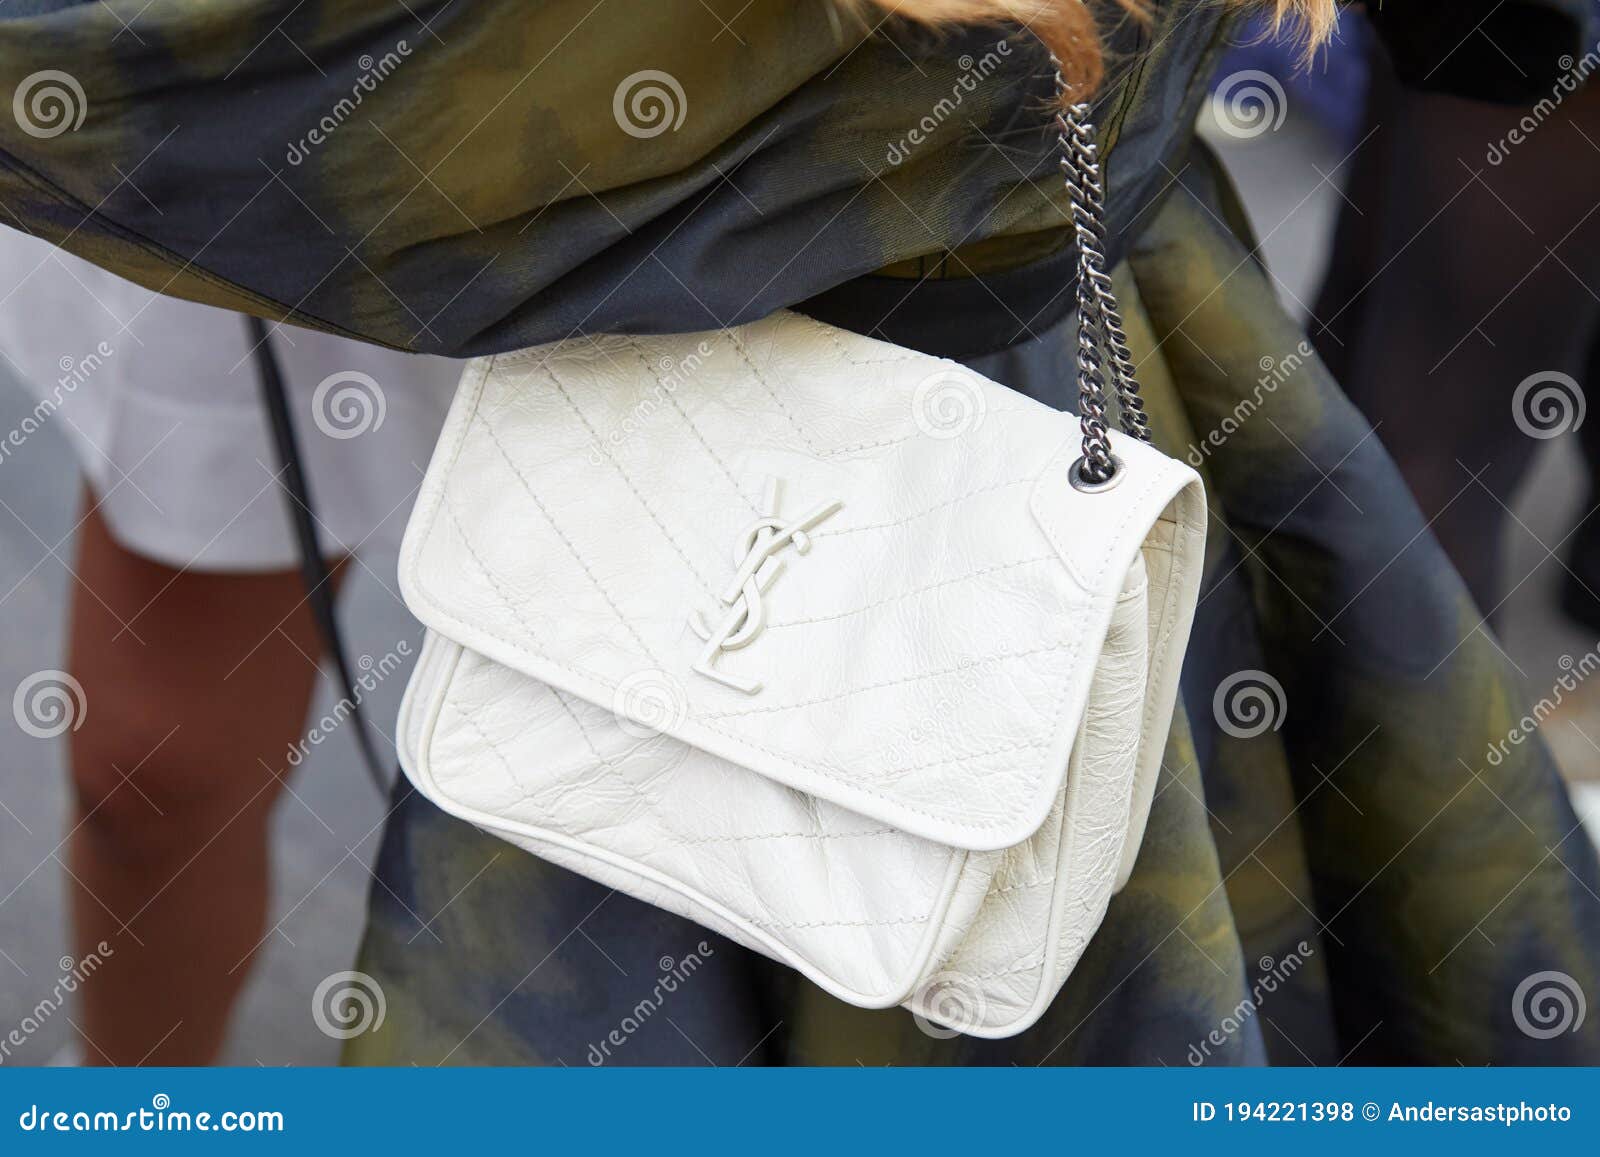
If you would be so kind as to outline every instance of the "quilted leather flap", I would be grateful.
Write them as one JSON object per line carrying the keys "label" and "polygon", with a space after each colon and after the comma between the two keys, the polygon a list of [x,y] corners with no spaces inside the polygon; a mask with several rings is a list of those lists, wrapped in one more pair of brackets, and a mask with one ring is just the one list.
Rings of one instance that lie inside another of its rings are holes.
{"label": "quilted leather flap", "polygon": [[[475,651],[615,713],[631,728],[660,731],[796,789],[926,838],[975,851],[1010,847],[1035,832],[1059,792],[1114,602],[1147,539],[1179,552],[1198,550],[1204,510],[1193,470],[1125,437],[1114,444],[1126,467],[1118,486],[1090,495],[1067,483],[1080,438],[1076,421],[947,362],[782,313],[737,329],[693,335],[588,337],[473,362],[456,397],[405,539],[400,576],[406,601],[427,626]],[[1194,564],[1164,568],[1172,583],[1193,584]]]}

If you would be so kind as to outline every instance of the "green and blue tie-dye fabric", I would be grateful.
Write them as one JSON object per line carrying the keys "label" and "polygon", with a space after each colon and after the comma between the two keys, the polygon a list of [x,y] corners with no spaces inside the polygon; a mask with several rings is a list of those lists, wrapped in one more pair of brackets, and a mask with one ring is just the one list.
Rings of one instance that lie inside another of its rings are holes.
{"label": "green and blue tie-dye fabric", "polygon": [[[826,0],[414,0],[10,0],[0,7],[0,91],[12,95],[12,117],[0,116],[0,222],[28,230],[160,291],[421,352],[463,355],[506,350],[583,332],[692,330],[753,319],[873,271],[931,258],[919,273],[938,278],[1013,265],[1065,244],[1045,104],[1052,85],[1036,44],[991,28],[937,41],[891,25],[874,34]],[[1203,61],[1218,38],[1223,6],[1210,0],[1163,0],[1146,28],[1122,19],[1110,32],[1116,78],[1099,113],[1111,147],[1113,234],[1125,234],[1163,187],[1188,134]],[[1563,54],[1576,51],[1586,0],[1414,0],[1382,9],[1408,69],[1431,84],[1514,85],[1530,96],[1545,92]],[[1030,308],[1017,321],[1042,329]]]}
{"label": "green and blue tie-dye fabric", "polygon": [[[1021,1037],[992,1043],[924,1031],[908,1013],[859,1011],[713,934],[524,855],[401,790],[386,833],[361,964],[387,994],[383,1028],[349,1044],[353,1062],[736,1063],[1552,1063],[1600,1060],[1600,1023],[1552,1036],[1527,1019],[1531,980],[1600,995],[1600,870],[1540,743],[1505,743],[1520,727],[1522,692],[1371,432],[1306,348],[1255,261],[1228,188],[1190,132],[1221,18],[1214,3],[1157,3],[1151,28],[1121,27],[1116,77],[1101,104],[1121,287],[1159,445],[1200,465],[1214,514],[1202,600],[1154,812],[1135,874],[1046,1019]],[[0,217],[160,290],[405,348],[456,354],[503,350],[584,331],[701,329],[896,277],[925,326],[960,332],[992,296],[1019,305],[1016,345],[968,359],[990,377],[1058,405],[1070,400],[1067,286],[1015,294],[1009,276],[1048,264],[1066,245],[1043,102],[1050,84],[1037,49],[983,30],[941,43],[898,32],[869,38],[819,0],[552,0],[540,4],[14,1],[0,7],[0,86],[17,98],[0,127]],[[1536,96],[1580,45],[1587,0],[1388,4],[1384,29],[1418,80],[1503,96]],[[1228,711],[1250,687],[1266,687],[1270,725]]]}
{"label": "green and blue tie-dye fabric", "polygon": [[[842,1004],[801,978],[693,925],[512,850],[402,789],[385,840],[361,968],[379,979],[391,1003],[384,1028],[346,1046],[359,1063],[882,1064],[1600,1063],[1600,1032],[1593,1020],[1551,1036],[1529,1002],[1565,991],[1600,992],[1600,878],[1594,851],[1541,744],[1505,742],[1524,724],[1517,681],[1369,427],[1329,379],[1232,228],[1228,193],[1202,152],[1195,153],[1180,196],[1167,200],[1118,273],[1158,444],[1201,464],[1214,518],[1202,596],[1178,714],[1138,867],[1061,994],[1040,1024],[1010,1041],[983,1041],[926,1030],[906,1011],[869,1012]],[[1068,400],[1071,327],[973,364],[991,377],[1058,405]],[[662,997],[657,983],[688,959],[696,973]]]}
{"label": "green and blue tie-dye fabric", "polygon": [[[939,44],[907,32],[875,36],[821,0],[569,0],[482,4],[338,0],[68,4],[24,0],[0,7],[0,87],[43,99],[31,117],[0,122],[0,216],[159,290],[422,352],[464,355],[516,348],[582,331],[699,329],[751,319],[890,264],[948,250],[1032,238],[1028,254],[1061,244],[1059,202],[1040,110],[1051,88],[1039,54],[1014,33],[983,29]],[[1211,35],[1169,40],[1186,77]],[[1145,171],[1179,126],[1151,122]],[[1218,15],[1188,5],[1194,28],[1214,31]]]}

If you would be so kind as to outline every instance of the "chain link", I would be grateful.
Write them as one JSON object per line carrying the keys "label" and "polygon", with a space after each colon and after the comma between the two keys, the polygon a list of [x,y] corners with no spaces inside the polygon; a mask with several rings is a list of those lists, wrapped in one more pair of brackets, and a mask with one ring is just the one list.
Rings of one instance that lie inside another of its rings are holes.
{"label": "chain link", "polygon": [[[1108,435],[1105,383],[1108,375],[1118,398],[1120,423],[1124,434],[1143,442],[1152,440],[1120,311],[1106,265],[1105,193],[1090,105],[1086,102],[1061,103],[1055,116],[1060,167],[1069,196],[1078,257],[1076,306],[1078,329],[1076,357],[1083,457],[1079,467],[1084,481],[1097,486],[1109,482],[1117,470]],[[1058,61],[1052,54],[1058,97],[1065,101],[1066,85]]]}

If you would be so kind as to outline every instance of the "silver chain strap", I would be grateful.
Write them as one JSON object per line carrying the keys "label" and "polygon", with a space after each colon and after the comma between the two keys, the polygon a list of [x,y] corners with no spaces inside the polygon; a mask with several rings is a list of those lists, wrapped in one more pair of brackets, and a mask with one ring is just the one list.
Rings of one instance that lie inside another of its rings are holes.
{"label": "silver chain strap", "polygon": [[[1109,374],[1119,402],[1120,425],[1126,435],[1145,442],[1152,440],[1124,327],[1106,264],[1105,194],[1090,103],[1060,103],[1055,117],[1060,166],[1069,196],[1078,257],[1077,284],[1077,362],[1080,422],[1083,434],[1082,457],[1074,468],[1073,483],[1093,490],[1110,484],[1120,464],[1112,453],[1106,419],[1105,377]],[[1064,101],[1067,92],[1059,61],[1052,55],[1058,97]]]}

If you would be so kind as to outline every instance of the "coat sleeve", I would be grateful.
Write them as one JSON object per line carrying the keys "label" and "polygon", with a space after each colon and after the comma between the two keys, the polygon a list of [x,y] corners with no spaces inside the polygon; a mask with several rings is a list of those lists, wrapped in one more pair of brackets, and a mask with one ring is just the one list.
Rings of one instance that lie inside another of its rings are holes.
{"label": "coat sleeve", "polygon": [[[835,24],[816,0],[752,0],[731,30],[700,0],[385,1],[172,0],[129,14],[83,0],[8,0],[0,5],[0,223],[32,233],[159,292],[403,349],[460,356],[531,345],[582,330],[704,329],[772,305],[759,292],[832,215],[863,218],[865,175],[848,137],[834,125],[905,121],[933,102],[921,96],[863,105],[861,75],[893,49],[862,45],[867,28]],[[885,259],[834,229],[792,266],[820,286],[852,263]],[[1022,70],[1021,53],[1005,54],[1006,80]],[[981,89],[995,103],[1006,90],[996,83]]]}

